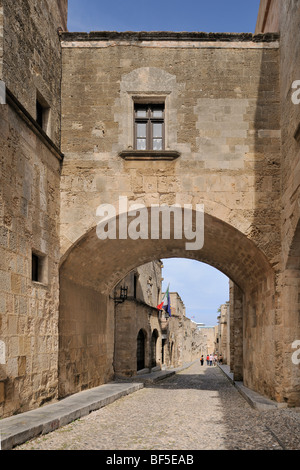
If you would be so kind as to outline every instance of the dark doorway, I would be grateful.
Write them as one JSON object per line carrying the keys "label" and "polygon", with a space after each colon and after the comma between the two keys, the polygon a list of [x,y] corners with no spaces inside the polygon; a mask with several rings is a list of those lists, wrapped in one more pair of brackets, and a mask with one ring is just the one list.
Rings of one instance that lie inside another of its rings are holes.
{"label": "dark doorway", "polygon": [[166,339],[162,339],[162,348],[161,350],[162,364],[166,363],[165,362],[165,353],[164,355],[165,351]]}
{"label": "dark doorway", "polygon": [[154,330],[152,334],[151,343],[151,367],[155,367],[157,365],[156,360],[156,352],[158,335],[158,331],[156,330]]}
{"label": "dark doorway", "polygon": [[140,330],[138,334],[137,341],[137,370],[140,370],[144,368],[145,366],[145,335],[143,331],[144,330]]}

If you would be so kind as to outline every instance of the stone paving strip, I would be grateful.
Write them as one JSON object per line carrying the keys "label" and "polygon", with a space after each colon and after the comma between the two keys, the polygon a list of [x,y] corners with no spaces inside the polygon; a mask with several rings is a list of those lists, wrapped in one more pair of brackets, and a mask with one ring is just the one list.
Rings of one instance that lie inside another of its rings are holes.
{"label": "stone paving strip", "polygon": [[146,384],[133,393],[122,397],[117,400],[46,435],[41,436],[17,447],[16,450],[300,450],[300,408],[294,409],[271,407],[260,410],[253,407],[218,367],[202,367],[198,362],[185,369],[161,381]]}

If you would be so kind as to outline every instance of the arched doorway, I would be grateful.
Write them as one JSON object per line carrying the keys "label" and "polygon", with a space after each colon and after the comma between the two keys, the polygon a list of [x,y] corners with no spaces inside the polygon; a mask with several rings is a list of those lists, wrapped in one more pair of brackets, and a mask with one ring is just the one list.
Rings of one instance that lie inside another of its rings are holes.
{"label": "arched doorway", "polygon": [[155,329],[152,334],[151,341],[151,367],[156,367],[157,363],[157,347],[158,331]]}
{"label": "arched doorway", "polygon": [[137,339],[137,371],[141,370],[145,368],[145,352],[146,340],[146,336],[145,332],[141,329],[138,334]]}

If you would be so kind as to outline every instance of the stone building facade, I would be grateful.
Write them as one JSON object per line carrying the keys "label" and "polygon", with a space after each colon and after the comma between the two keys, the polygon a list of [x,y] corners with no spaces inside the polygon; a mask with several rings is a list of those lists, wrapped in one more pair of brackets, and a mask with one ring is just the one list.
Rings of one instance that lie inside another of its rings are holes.
{"label": "stone building facade", "polygon": [[[161,368],[162,363],[161,358],[161,337],[160,312],[157,308],[161,297],[161,261],[156,261],[137,268],[126,276],[116,287],[114,291],[115,307],[115,337],[114,368],[116,375],[132,376],[145,371],[149,371],[157,367]],[[119,303],[121,286],[127,288],[127,297],[125,301]]]}
{"label": "stone building facade", "polygon": [[[292,361],[293,346],[300,337],[299,308],[300,271],[299,156],[300,114],[299,95],[300,8],[297,0],[262,0],[255,34],[110,32],[74,33],[67,31],[67,0],[0,0],[0,78],[6,86],[6,104],[0,106],[0,391],[0,415],[7,416],[109,381],[114,377],[115,326],[113,289],[137,266],[169,257],[186,257],[209,263],[230,277],[230,366],[235,377],[249,387],[269,397],[292,406],[300,403],[300,365]],[[195,249],[190,248],[191,232],[185,231],[178,237],[179,224],[171,227],[169,238],[145,225],[139,237],[123,237],[124,217],[131,222],[133,211],[123,207],[124,200],[143,208],[150,220],[152,205],[177,205],[176,217],[184,216],[183,205],[190,205],[193,219],[188,229],[197,227],[197,204],[204,207],[204,245]],[[99,208],[103,203],[114,208],[120,237],[102,239],[98,237]],[[154,149],[143,146],[149,143],[140,113],[147,105],[147,124],[155,117]]]}
{"label": "stone building facade", "polygon": [[180,367],[187,363],[197,360],[201,357],[201,351],[204,346],[205,339],[200,333],[196,325],[191,319],[187,318],[185,306],[180,296],[177,292],[170,292],[171,316],[166,315],[165,319],[162,319],[162,331],[164,340],[163,345],[163,353],[165,364],[169,367]]}
{"label": "stone building facade", "polygon": [[[59,280],[60,240],[59,229],[60,207],[60,185],[62,154],[60,150],[61,132],[61,54],[60,39],[56,29],[66,24],[66,1],[54,1],[0,0],[0,23],[1,79],[6,85],[6,103],[0,106],[0,274],[0,339],[5,347],[0,366],[0,416],[6,416],[41,405],[58,397],[58,362]],[[37,101],[43,103],[44,122],[37,123]],[[32,277],[33,259],[40,265],[36,277]]]}
{"label": "stone building facade", "polygon": [[[130,273],[118,284],[113,292],[115,304],[115,334],[114,371],[117,376],[131,376],[167,367],[178,367],[199,359],[200,348],[203,347],[204,339],[201,335],[192,321],[186,317],[185,307],[178,293],[170,292],[171,316],[163,310],[158,310],[157,307],[161,302],[163,295],[162,290],[162,261],[155,261],[138,267]],[[121,294],[121,288],[127,289],[126,299],[122,303]]]}
{"label": "stone building facade", "polygon": [[218,350],[218,340],[217,342],[218,335],[217,326],[204,326],[206,325],[198,327],[198,330],[200,334],[200,341],[201,345],[200,352],[200,358],[203,354],[205,361],[207,356],[208,355],[213,355],[217,354]]}
{"label": "stone building facade", "polygon": [[[233,280],[241,298],[240,310],[236,307],[236,338],[233,335],[235,356],[233,365],[236,378],[243,377],[248,387],[264,387],[263,392],[273,396],[277,394],[274,376],[281,380],[275,370],[275,360],[266,374],[261,357],[274,357],[274,344],[259,340],[259,335],[267,336],[270,328],[277,328],[273,318],[280,310],[276,294],[278,278],[274,269],[278,265],[280,249],[280,222],[277,209],[280,199],[280,139],[278,35],[259,36],[234,34],[212,35],[197,33],[95,33],[62,33],[62,145],[64,156],[61,184],[61,243],[60,294],[65,299],[80,295],[74,306],[63,302],[60,310],[61,360],[60,367],[64,367],[73,335],[68,326],[70,322],[81,322],[82,301],[87,295],[96,299],[85,311],[85,318],[92,323],[95,316],[102,317],[101,325],[110,325],[108,294],[114,286],[131,269],[155,259],[172,256],[192,258],[207,262],[221,270]],[[123,214],[119,199],[120,195],[132,203],[143,205],[149,213],[152,205],[166,205],[203,204],[205,208],[204,233],[205,244],[201,250],[186,250],[186,240],[171,233],[169,238],[151,238],[148,233],[137,239],[99,240],[95,228],[99,222],[96,209],[103,203],[114,207],[122,222]],[[135,150],[134,116],[137,108],[143,104],[164,107],[165,139],[163,151]],[[97,368],[93,346],[84,352],[91,360],[85,360],[83,366],[91,362],[95,368],[92,374],[95,378],[101,367],[104,378],[112,374],[110,350],[106,349],[106,362],[102,357]],[[242,318],[248,319],[254,303],[257,315],[262,315],[264,320],[257,328],[247,327],[247,339],[243,338]],[[74,385],[72,368],[71,373],[63,376],[63,381],[74,391],[87,384],[86,373],[82,370],[83,382]],[[112,338],[114,332],[106,327],[107,337]],[[247,354],[243,357],[245,340],[247,344]],[[77,366],[79,356],[74,349]]]}
{"label": "stone building facade", "polygon": [[230,302],[225,302],[227,303],[220,306],[220,313],[218,317],[218,325],[216,339],[216,353],[219,357],[222,356],[222,360],[223,364],[230,365],[230,327],[229,329],[230,321]]}

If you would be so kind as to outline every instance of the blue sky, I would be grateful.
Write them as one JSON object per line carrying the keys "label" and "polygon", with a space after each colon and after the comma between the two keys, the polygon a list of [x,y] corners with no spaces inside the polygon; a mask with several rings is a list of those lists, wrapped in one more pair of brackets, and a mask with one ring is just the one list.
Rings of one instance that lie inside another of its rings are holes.
{"label": "blue sky", "polygon": [[68,25],[69,31],[124,31],[192,31],[215,32],[254,32],[260,0],[150,0],[111,0],[107,1],[99,0],[69,0],[69,18]]}
{"label": "blue sky", "polygon": [[163,262],[164,267],[163,272],[163,290],[165,290],[170,282],[170,292],[178,292],[186,308],[186,315],[194,321],[204,323],[208,326],[213,326],[217,324],[218,309],[220,305],[229,300],[229,279],[219,271],[206,264],[191,260],[185,259],[164,259]]}
{"label": "blue sky", "polygon": [[[151,0],[112,0],[108,1],[98,0],[69,0],[69,16],[68,27],[69,31],[156,31],[192,31],[215,32],[254,32],[260,0]],[[202,322],[209,326],[217,324],[217,311],[220,305],[229,299],[228,278],[218,271],[205,264],[185,259],[170,259],[164,261],[163,280],[163,290],[170,282],[170,290],[179,293],[186,307],[187,316],[197,322]]]}

